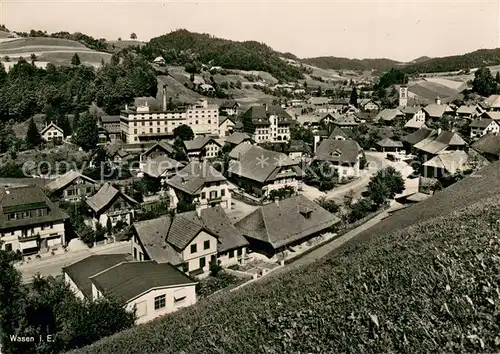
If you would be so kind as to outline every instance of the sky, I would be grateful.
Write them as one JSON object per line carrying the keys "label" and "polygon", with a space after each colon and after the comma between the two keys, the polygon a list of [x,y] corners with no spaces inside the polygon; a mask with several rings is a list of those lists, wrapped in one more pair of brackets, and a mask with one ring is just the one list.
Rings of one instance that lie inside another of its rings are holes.
{"label": "sky", "polygon": [[461,54],[479,49],[500,47],[500,0],[486,2],[453,0],[429,1],[420,0],[408,1],[400,0],[384,1],[380,0],[350,1],[327,0],[319,1],[282,1],[244,0],[221,1],[201,0],[197,1],[91,0],[84,1],[62,0],[0,0],[0,21],[11,30],[26,31],[36,29],[54,31],[82,32],[97,38],[122,39],[128,38],[132,32],[136,33],[139,40],[146,40],[182,28],[195,32],[209,33],[218,37],[236,40],[254,40],[265,43],[279,51],[292,53],[300,57],[331,56],[354,58],[389,58],[401,61],[408,61],[424,55],[432,57]]}

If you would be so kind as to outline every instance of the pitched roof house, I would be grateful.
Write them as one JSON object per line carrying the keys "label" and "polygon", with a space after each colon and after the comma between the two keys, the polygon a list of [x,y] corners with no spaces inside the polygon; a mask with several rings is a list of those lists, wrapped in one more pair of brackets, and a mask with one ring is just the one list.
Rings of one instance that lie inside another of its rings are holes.
{"label": "pitched roof house", "polygon": [[356,141],[348,139],[349,140],[343,140],[325,139],[320,144],[317,149],[313,162],[319,163],[320,162],[328,162],[338,173],[338,178],[341,182],[346,179],[357,177],[359,174],[359,160],[362,149]]}
{"label": "pitched roof house", "polygon": [[338,127],[340,127],[351,128],[359,125],[354,115],[344,115],[337,119],[333,124]]}
{"label": "pitched roof house", "polygon": [[429,137],[415,144],[414,148],[425,154],[432,155],[437,155],[447,150],[464,150],[467,144],[459,134],[455,132],[451,131],[439,131],[438,129],[437,135]]}
{"label": "pitched roof house", "polygon": [[377,145],[382,152],[397,152],[403,149],[403,144],[401,141],[397,141],[387,137],[377,142]]}
{"label": "pitched roof house", "polygon": [[67,214],[56,206],[45,194],[38,186],[19,186],[18,187],[6,188],[0,192],[0,241],[0,247],[4,250],[19,251],[26,255],[36,253],[43,249],[66,244],[65,233],[65,221],[69,218]]}
{"label": "pitched roof house", "polygon": [[418,130],[405,136],[401,139],[404,143],[408,144],[408,146],[412,148],[414,145],[422,141],[427,138],[428,138],[437,134],[437,131],[429,128],[424,125],[423,127],[422,127]]}
{"label": "pitched roof house", "polygon": [[476,106],[472,106],[462,105],[456,110],[456,115],[459,117],[463,118],[472,119],[478,115],[478,112]]}
{"label": "pitched roof house", "polygon": [[249,134],[257,143],[270,142],[277,142],[288,141],[290,138],[290,132],[289,128],[294,120],[281,106],[271,105],[262,105],[260,106],[252,106],[242,115],[242,119],[244,126],[244,131]]}
{"label": "pitched roof house", "polygon": [[161,155],[147,161],[143,167],[142,170],[144,174],[154,178],[160,178],[164,180],[174,175],[186,165],[173,159],[165,155]]}
{"label": "pitched roof house", "polygon": [[186,150],[187,155],[190,160],[199,159],[203,159],[203,160],[217,157],[225,143],[224,139],[218,139],[213,137],[205,136],[198,136],[192,140],[183,141],[185,152]]}
{"label": "pitched roof house", "polygon": [[199,214],[193,211],[176,214],[172,216],[164,216],[154,219],[134,223],[134,236],[132,240],[132,253],[137,260],[154,260],[160,263],[168,262],[178,267],[187,264],[187,272],[208,272],[210,262],[217,260],[223,267],[244,262],[248,242],[232,224],[220,205],[215,207],[200,210]]}
{"label": "pitched roof house", "polygon": [[250,136],[248,134],[240,132],[235,132],[225,138],[225,143],[235,147],[236,146],[242,143],[252,143],[254,142]]}
{"label": "pitched roof house", "polygon": [[175,150],[173,146],[165,142],[156,142],[155,144],[150,147],[140,155],[140,161],[144,163],[148,160],[159,156],[164,155],[171,157],[173,157],[175,153]]}
{"label": "pitched roof house", "polygon": [[154,261],[147,261],[139,262],[131,261],[128,255],[116,254],[108,255],[93,255],[71,265],[63,268],[64,279],[78,298],[96,300],[102,297],[110,297],[123,302],[126,310],[131,311],[135,309],[137,317],[136,324],[148,322],[158,317],[196,303],[196,294],[195,287],[197,283],[170,264],[166,263],[161,264]]}
{"label": "pitched roof house", "polygon": [[486,134],[479,139],[473,143],[472,148],[480,153],[490,161],[496,161],[500,159],[500,135],[490,134]]}
{"label": "pitched roof house", "polygon": [[500,131],[500,125],[494,120],[490,118],[480,118],[471,122],[469,126],[470,130],[470,137],[472,138],[476,137],[480,137],[488,133],[494,134],[498,134]]}
{"label": "pitched roof house", "polygon": [[228,116],[238,115],[238,109],[240,106],[240,104],[234,100],[227,100],[222,103],[219,108],[220,112],[224,113]]}
{"label": "pitched roof house", "polygon": [[225,209],[231,209],[231,187],[225,177],[206,161],[200,162],[196,161],[192,161],[175,175],[168,180],[167,184],[169,188],[170,208],[177,208],[179,202],[196,205],[197,210],[203,209],[219,205]]}
{"label": "pitched roof house", "polygon": [[41,138],[42,136],[43,141],[48,142],[52,141],[61,142],[64,138],[64,132],[62,128],[58,127],[55,123],[51,122],[51,123],[44,127],[40,132]]}
{"label": "pitched roof house", "polygon": [[438,155],[423,163],[422,168],[422,176],[426,178],[440,178],[453,175],[458,172],[468,169],[468,161],[469,159],[467,154],[465,151],[457,150],[455,151],[446,151]]}
{"label": "pitched roof house", "polygon": [[230,134],[234,131],[234,127],[236,124],[236,119],[231,116],[229,116],[219,115],[218,130],[218,136],[220,137],[224,137]]}
{"label": "pitched roof house", "polygon": [[68,201],[75,201],[83,197],[88,197],[96,191],[100,183],[74,170],[71,170],[59,177],[55,180],[46,185],[46,189],[54,195]]}
{"label": "pitched roof house", "polygon": [[438,104],[434,103],[436,104],[430,104],[424,107],[424,111],[427,119],[434,119],[434,120],[442,118],[446,113],[453,114],[453,109],[451,109],[448,105],[444,104]]}
{"label": "pitched roof house", "polygon": [[239,144],[230,154],[231,160],[228,167],[229,178],[237,185],[242,188],[246,189],[250,192],[259,196],[269,196],[270,192],[287,186],[291,187],[295,190],[298,190],[299,182],[304,175],[304,173],[300,167],[300,162],[290,158],[285,154],[267,150],[257,146],[252,145],[240,148],[240,146],[249,144]]}
{"label": "pitched roof house", "polygon": [[492,95],[490,95],[485,101],[486,104],[489,109],[492,110],[496,111],[500,110],[500,95],[496,94]]}
{"label": "pitched roof house", "polygon": [[92,225],[95,229],[97,223],[98,223],[106,228],[108,220],[109,219],[113,227],[120,221],[130,225],[134,215],[134,210],[138,203],[137,201],[118,190],[109,183],[105,183],[96,194],[86,199],[86,203],[90,208],[93,215]]}
{"label": "pitched roof house", "polygon": [[335,127],[331,133],[329,137],[329,139],[338,140],[342,140],[353,139],[354,135],[351,129],[336,127]]}
{"label": "pitched roof house", "polygon": [[400,118],[404,117],[404,113],[400,111],[402,110],[396,109],[384,109],[378,113],[374,120],[377,122],[386,124],[391,122],[398,118]]}
{"label": "pitched roof house", "polygon": [[236,228],[245,236],[250,243],[250,247],[257,252],[271,256],[283,251],[288,247],[292,247],[308,240],[328,230],[340,222],[340,219],[330,213],[314,202],[301,195],[293,196],[275,203],[271,203],[260,207],[235,224]]}

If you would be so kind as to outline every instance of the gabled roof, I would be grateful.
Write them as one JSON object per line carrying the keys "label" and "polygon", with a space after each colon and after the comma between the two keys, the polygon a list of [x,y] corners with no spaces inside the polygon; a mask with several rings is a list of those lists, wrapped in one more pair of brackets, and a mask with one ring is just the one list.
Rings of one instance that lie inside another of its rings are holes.
{"label": "gabled roof", "polygon": [[414,145],[433,135],[437,133],[435,130],[430,129],[425,126],[423,126],[417,131],[402,137],[402,141],[406,142],[412,145]]}
{"label": "gabled roof", "polygon": [[353,138],[353,134],[351,130],[350,129],[346,129],[339,127],[335,127],[331,134],[330,133],[329,139],[334,139],[339,136],[344,138],[347,139],[351,139]]}
{"label": "gabled roof", "polygon": [[94,212],[99,213],[108,205],[119,195],[120,195],[131,204],[138,204],[137,201],[121,192],[109,183],[105,183],[99,190],[96,194],[86,199],[86,203],[91,207]]}
{"label": "gabled roof", "polygon": [[219,115],[218,124],[220,127],[224,122],[228,121],[233,122],[231,123],[235,124],[235,119],[231,117],[223,115]]}
{"label": "gabled roof", "polygon": [[476,113],[476,107],[474,106],[461,105],[456,111],[457,114],[472,114]]}
{"label": "gabled roof", "polygon": [[500,108],[500,95],[496,94],[489,96],[485,101],[486,104],[491,108]]}
{"label": "gabled roof", "polygon": [[201,150],[203,147],[212,142],[218,144],[216,145],[222,146],[221,142],[217,139],[212,137],[206,136],[198,136],[195,138],[196,139],[183,141],[185,147],[187,151],[194,151]]}
{"label": "gabled roof", "polygon": [[236,228],[246,237],[262,241],[268,243],[275,249],[287,245],[324,230],[340,222],[339,218],[324,209],[316,203],[308,199],[304,195],[300,195],[281,200],[277,203],[270,203],[259,208],[235,224]]}
{"label": "gabled roof", "polygon": [[405,123],[404,128],[408,128],[419,129],[426,127],[425,123],[426,122],[422,120],[418,120],[415,116],[413,117]]}
{"label": "gabled roof", "polygon": [[402,142],[393,140],[389,138],[385,138],[377,142],[377,146],[378,145],[384,148],[402,148],[403,146]]}
{"label": "gabled roof", "polygon": [[64,273],[68,274],[71,279],[87,299],[92,299],[92,281],[88,278],[122,262],[134,260],[129,254],[103,254],[101,255],[92,255],[84,259],[62,268],[63,272]]}
{"label": "gabled roof", "polygon": [[447,151],[440,154],[425,162],[422,166],[438,168],[443,170],[450,174],[454,174],[459,171],[463,171],[467,167],[468,163],[468,154],[464,151]]}
{"label": "gabled roof", "polygon": [[500,135],[486,134],[472,144],[472,148],[480,152],[480,153],[484,153],[496,156],[500,156]]}
{"label": "gabled roof", "polygon": [[238,160],[230,161],[228,172],[252,180],[260,182],[271,181],[275,178],[277,173],[284,167],[294,167],[294,174],[301,177],[303,173],[299,166],[299,162],[293,160],[285,154],[267,150],[257,146],[252,146],[239,156]]}
{"label": "gabled roof", "polygon": [[358,156],[361,150],[359,144],[355,141],[350,139],[346,140],[324,139],[320,144],[317,149],[314,159],[320,161],[328,161],[337,162],[340,164],[352,164],[358,162]]}
{"label": "gabled roof", "polygon": [[484,112],[482,116],[488,118],[490,118],[498,122],[500,122],[500,112],[498,111],[490,111],[488,112]]}
{"label": "gabled roof", "polygon": [[77,171],[73,170],[71,170],[57,178],[57,179],[47,184],[46,189],[50,191],[57,191],[61,189],[66,187],[77,179],[80,178],[94,184],[98,184],[98,182],[84,175]]}
{"label": "gabled roof", "polygon": [[[39,187],[30,185],[31,186],[21,186],[4,189],[0,191],[0,228],[4,229],[12,227],[18,227],[42,223],[61,221],[68,219],[68,215],[54,204]],[[47,215],[39,216],[35,213],[28,218],[7,220],[8,213],[27,212],[44,208],[48,209]]]}
{"label": "gabled roof", "polygon": [[243,114],[243,118],[249,118],[253,120],[253,124],[260,125],[270,125],[269,118],[272,115],[278,116],[280,124],[287,123],[291,123],[293,120],[291,116],[280,106],[275,105],[271,105],[265,106],[261,105],[259,106],[252,106]]}
{"label": "gabled roof", "polygon": [[149,154],[149,153],[158,149],[162,150],[167,154],[172,154],[176,151],[175,150],[172,145],[169,144],[165,142],[157,142],[149,148],[141,155],[146,156]]}
{"label": "gabled roof", "polygon": [[232,100],[228,100],[223,102],[222,103],[220,106],[221,109],[231,109],[235,107],[238,107],[239,105],[236,101]]}
{"label": "gabled roof", "polygon": [[120,116],[118,115],[108,116],[110,115],[104,115],[100,117],[101,122],[104,123],[120,123]]}
{"label": "gabled roof", "polygon": [[414,145],[414,147],[425,152],[432,154],[437,154],[443,151],[450,146],[465,146],[466,143],[456,132],[444,131],[437,136],[425,139]]}
{"label": "gabled roof", "polygon": [[177,171],[185,166],[184,164],[173,159],[172,159],[166,155],[162,155],[147,161],[142,170],[146,174],[152,177],[157,178],[161,177],[166,171]]}
{"label": "gabled roof", "polygon": [[308,103],[314,105],[325,105],[329,103],[329,98],[325,97],[311,97],[310,99],[309,97]]}
{"label": "gabled roof", "polygon": [[376,121],[382,120],[383,121],[391,121],[395,119],[404,115],[399,109],[385,109],[381,111],[380,111],[375,118]]}
{"label": "gabled roof", "polygon": [[449,108],[447,105],[443,104],[431,104],[424,107],[424,110],[430,117],[435,118],[440,118],[446,113]]}
{"label": "gabled roof", "polygon": [[234,249],[248,246],[248,242],[241,233],[232,223],[223,209],[218,205],[217,207],[202,209],[200,213],[200,217],[206,228],[218,237],[217,252],[225,252]]}
{"label": "gabled roof", "polygon": [[198,284],[179,270],[170,264],[166,263],[158,263],[154,261],[141,261],[139,262],[123,262],[99,273],[90,277],[91,282],[95,285],[97,289],[114,298],[128,302],[154,289],[166,287],[180,287]]}
{"label": "gabled roof", "polygon": [[334,122],[334,125],[339,126],[355,126],[359,125],[354,116],[346,115],[341,117]]}
{"label": "gabled roof", "polygon": [[229,157],[233,159],[239,159],[241,155],[242,155],[252,148],[252,144],[245,143],[241,143],[234,147],[229,154]]}
{"label": "gabled roof", "polygon": [[201,162],[197,161],[192,161],[174,176],[167,181],[168,185],[191,195],[198,194],[206,183],[227,181],[226,179],[221,173],[216,170],[206,161]]}
{"label": "gabled roof", "polygon": [[496,122],[493,119],[489,118],[482,118],[480,119],[476,119],[471,122],[469,126],[471,128],[479,128],[486,129],[492,122]]}
{"label": "gabled roof", "polygon": [[241,132],[235,132],[225,138],[225,142],[234,145],[238,145],[246,141],[252,141],[252,139],[248,134]]}
{"label": "gabled roof", "polygon": [[55,123],[52,122],[49,124],[44,128],[40,131],[40,135],[41,133],[42,135],[50,129],[52,128],[57,130],[63,133],[63,129],[57,126]]}

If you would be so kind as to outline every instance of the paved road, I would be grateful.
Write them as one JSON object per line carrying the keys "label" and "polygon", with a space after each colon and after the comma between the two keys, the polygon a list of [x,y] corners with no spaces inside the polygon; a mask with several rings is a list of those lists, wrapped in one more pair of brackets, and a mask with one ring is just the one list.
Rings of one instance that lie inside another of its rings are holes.
{"label": "paved road", "polygon": [[130,245],[128,241],[124,242],[118,242],[106,245],[94,247],[94,248],[75,251],[57,255],[41,259],[35,259],[27,263],[15,266],[22,271],[23,281],[24,283],[30,282],[35,274],[39,273],[44,276],[52,275],[53,276],[61,275],[62,268],[73,263],[83,259],[91,255],[96,254],[125,253],[130,253]]}

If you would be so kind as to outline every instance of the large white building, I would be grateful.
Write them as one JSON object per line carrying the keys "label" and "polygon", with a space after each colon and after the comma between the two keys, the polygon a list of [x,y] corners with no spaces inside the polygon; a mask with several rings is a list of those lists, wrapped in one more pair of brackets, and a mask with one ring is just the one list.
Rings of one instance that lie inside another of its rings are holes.
{"label": "large white building", "polygon": [[186,125],[190,126],[196,135],[214,134],[218,135],[219,113],[219,106],[215,104],[209,104],[206,99],[201,100],[198,104],[191,105],[173,110],[167,110],[167,103],[166,92],[164,89],[162,105],[155,98],[149,97],[136,98],[132,106],[126,105],[124,110],[120,113],[120,123],[122,138],[126,143],[134,143],[155,140],[165,139],[171,137],[175,128],[181,125]]}
{"label": "large white building", "polygon": [[279,106],[270,105],[264,105],[260,106],[251,106],[243,115],[244,130],[258,143],[275,142],[288,142],[290,139],[290,124],[292,123],[293,119],[288,113]]}

